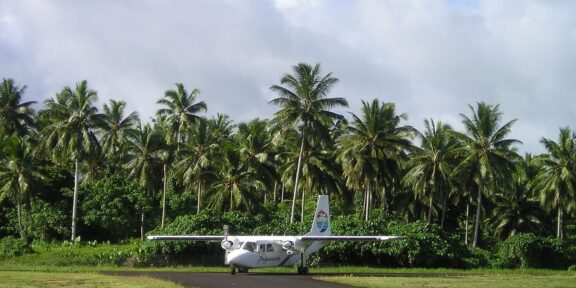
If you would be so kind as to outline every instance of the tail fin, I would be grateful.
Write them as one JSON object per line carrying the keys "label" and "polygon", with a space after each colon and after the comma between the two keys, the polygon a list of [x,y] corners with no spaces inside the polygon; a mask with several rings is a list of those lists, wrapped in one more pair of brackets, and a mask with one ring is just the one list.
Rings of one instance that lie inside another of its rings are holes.
{"label": "tail fin", "polygon": [[319,195],[316,210],[314,216],[314,218],[310,232],[306,235],[313,236],[327,236],[331,235],[330,219],[329,204],[329,200],[328,195]]}

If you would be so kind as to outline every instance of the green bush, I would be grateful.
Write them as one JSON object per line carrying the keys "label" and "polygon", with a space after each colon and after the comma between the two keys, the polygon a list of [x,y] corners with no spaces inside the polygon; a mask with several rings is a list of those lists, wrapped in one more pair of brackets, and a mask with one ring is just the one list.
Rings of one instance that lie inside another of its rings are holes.
{"label": "green bush", "polygon": [[19,238],[16,238],[12,236],[8,236],[0,240],[0,257],[14,257],[33,252],[31,246],[23,240]]}
{"label": "green bush", "polygon": [[417,222],[406,224],[395,222],[385,222],[381,220],[363,221],[350,216],[332,218],[332,231],[334,235],[394,235],[405,236],[407,239],[388,242],[339,242],[333,243],[318,252],[323,263],[342,263],[362,265],[373,265],[391,267],[437,267],[460,268],[473,268],[487,264],[484,255],[472,255],[457,236],[444,232],[436,225],[428,225],[422,222]]}
{"label": "green bush", "polygon": [[555,239],[542,238],[530,233],[523,233],[512,236],[498,245],[498,246],[491,264],[495,268],[539,268],[562,269],[566,269],[570,262],[569,256],[567,252],[567,249],[562,241]]}

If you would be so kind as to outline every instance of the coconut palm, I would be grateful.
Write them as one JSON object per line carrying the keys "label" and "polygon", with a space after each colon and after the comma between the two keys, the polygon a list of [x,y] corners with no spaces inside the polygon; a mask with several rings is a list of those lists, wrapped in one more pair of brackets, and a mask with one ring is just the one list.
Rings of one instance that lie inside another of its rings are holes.
{"label": "coconut palm", "polygon": [[125,115],[126,102],[122,101],[118,101],[111,99],[109,105],[104,103],[102,121],[99,125],[100,142],[104,153],[108,160],[108,164],[114,168],[117,168],[121,163],[121,157],[126,153],[122,149],[125,145],[127,141],[127,135],[129,130],[134,128],[139,122],[138,112],[133,112],[126,116]]}
{"label": "coconut palm", "polygon": [[275,167],[277,163],[274,160],[272,152],[273,151],[272,136],[268,128],[268,121],[259,119],[255,119],[249,122],[239,124],[235,137],[242,160],[250,170],[254,172],[257,176],[266,186],[268,190],[273,189],[272,184],[279,178]]}
{"label": "coconut palm", "polygon": [[22,102],[22,97],[26,89],[26,86],[19,87],[18,85],[15,85],[13,79],[3,79],[2,83],[0,86],[0,125],[4,127],[6,134],[15,134],[22,136],[27,133],[28,129],[32,126],[34,121],[33,116],[33,112],[30,106],[36,102],[34,101]]}
{"label": "coconut palm", "polygon": [[478,186],[476,218],[474,233],[473,248],[474,252],[478,245],[478,240],[481,220],[482,202],[482,195],[491,195],[496,189],[498,183],[502,183],[503,179],[509,179],[514,169],[514,164],[513,160],[519,156],[511,149],[511,146],[521,142],[515,139],[508,139],[506,138],[516,120],[512,120],[501,125],[502,115],[499,109],[499,105],[494,106],[480,101],[475,108],[469,104],[472,115],[471,117],[461,114],[466,133],[453,132],[462,142],[462,146],[455,150],[455,155],[460,156],[462,160],[455,169],[456,174],[464,172],[474,174],[474,180]]}
{"label": "coconut palm", "polygon": [[145,222],[146,203],[149,197],[151,197],[159,183],[161,164],[161,156],[163,145],[163,140],[161,134],[156,131],[148,124],[144,125],[140,124],[138,128],[131,130],[127,137],[128,141],[129,162],[126,165],[130,177],[137,181],[143,190],[140,206],[141,214],[141,239],[143,240],[144,236]]}
{"label": "coconut palm", "polygon": [[[453,137],[447,132],[452,130],[450,126],[441,122],[436,123],[432,120],[424,120],[425,132],[418,134],[422,142],[420,149],[415,150],[406,164],[408,170],[404,176],[402,182],[406,185],[410,186],[416,195],[422,197],[428,196],[429,203],[428,208],[427,222],[431,224],[432,215],[434,208],[434,197],[443,190],[446,190],[450,185],[450,176],[454,167],[454,160],[450,153],[456,147],[457,143]],[[443,202],[443,211],[445,211],[446,201]],[[444,195],[445,200],[447,195]]]}
{"label": "coconut palm", "polygon": [[12,136],[2,142],[2,147],[4,158],[0,162],[0,202],[8,198],[12,200],[16,205],[18,230],[22,239],[28,242],[30,230],[29,223],[30,203],[30,199],[39,181],[43,176],[41,172],[41,167],[34,151],[30,136],[19,137]]}
{"label": "coconut palm", "polygon": [[158,115],[167,116],[166,120],[170,128],[169,131],[169,136],[177,143],[183,142],[186,130],[191,124],[199,119],[198,113],[207,111],[207,105],[202,101],[194,103],[200,92],[200,90],[194,88],[189,94],[188,92],[181,83],[176,83],[177,89],[175,90],[170,89],[165,92],[164,98],[157,101],[157,104],[160,104],[166,107],[157,111]]}
{"label": "coconut palm", "polygon": [[202,119],[194,124],[190,129],[189,136],[187,140],[181,144],[180,148],[177,153],[178,160],[174,166],[176,176],[181,180],[184,185],[190,189],[196,189],[197,193],[197,214],[201,212],[202,192],[205,188],[207,179],[213,172],[215,163],[218,159],[219,143],[213,141],[208,120]]}
{"label": "coconut palm", "polygon": [[328,98],[327,96],[331,88],[337,83],[338,79],[333,77],[331,73],[321,76],[320,64],[317,64],[313,67],[305,63],[301,63],[293,67],[293,74],[287,74],[282,77],[280,81],[281,85],[275,85],[271,86],[271,90],[277,93],[279,97],[272,100],[268,103],[281,106],[281,109],[276,112],[272,124],[285,130],[297,127],[301,136],[300,150],[297,167],[295,175],[293,199],[290,219],[292,224],[294,219],[295,205],[301,170],[303,152],[307,149],[306,144],[312,137],[317,137],[320,139],[329,139],[329,128],[334,120],[343,119],[342,115],[329,111],[329,109],[337,107],[347,107],[349,103],[343,98]]}
{"label": "coconut palm", "polygon": [[235,149],[226,149],[224,152],[224,160],[216,166],[216,179],[208,192],[207,196],[208,208],[214,211],[218,212],[240,210],[240,211],[251,212],[260,206],[258,199],[258,192],[264,190],[264,185],[255,172],[250,169],[242,159],[240,153]]}
{"label": "coconut palm", "polygon": [[563,238],[563,231],[562,222],[564,213],[573,209],[576,205],[576,194],[575,190],[576,180],[576,141],[575,136],[569,128],[561,128],[558,138],[558,142],[545,138],[541,138],[541,142],[549,153],[538,157],[538,161],[542,164],[542,169],[533,180],[533,189],[539,194],[541,203],[549,209],[557,209],[557,238]]}
{"label": "coconut palm", "polygon": [[[320,194],[331,194],[331,199],[336,199],[332,196],[340,196],[344,185],[343,181],[340,181],[341,171],[335,161],[334,152],[326,147],[331,145],[323,145],[316,142],[312,138],[310,148],[305,151],[302,156],[301,166],[302,180],[300,184],[303,192],[301,196],[301,211],[300,216],[302,223],[304,220],[304,212],[306,204],[305,191],[314,191]],[[284,134],[287,149],[282,152],[279,158],[284,159],[278,170],[282,172],[282,182],[289,185],[294,185],[292,176],[297,169],[299,152],[298,147],[298,143],[301,136],[297,131],[291,130]]]}
{"label": "coconut palm", "polygon": [[507,185],[503,186],[493,197],[495,206],[492,212],[492,217],[488,218],[488,223],[493,227],[496,236],[503,240],[518,233],[525,233],[538,231],[542,225],[544,216],[543,210],[539,206],[538,201],[530,189],[529,180],[535,175],[529,171],[534,169],[535,162],[531,156],[527,155],[525,159],[522,159],[516,163],[516,169]]}
{"label": "coconut palm", "polygon": [[[389,187],[399,168],[399,164],[406,159],[406,152],[413,148],[410,139],[416,130],[410,126],[402,126],[400,121],[407,120],[407,114],[396,115],[394,103],[382,103],[375,98],[371,103],[363,102],[362,115],[360,117],[352,113],[353,118],[348,129],[348,133],[338,139],[338,161],[342,164],[348,187],[355,189],[364,189],[364,213],[365,221],[369,219],[374,201],[374,192],[382,190],[385,194],[385,188]],[[385,201],[383,196],[383,207]]]}
{"label": "coconut palm", "polygon": [[49,118],[50,124],[43,131],[43,146],[55,160],[66,162],[70,160],[74,163],[74,187],[72,217],[72,227],[71,238],[76,239],[76,219],[78,195],[78,187],[80,174],[79,167],[82,161],[97,158],[93,156],[100,154],[100,146],[94,132],[97,123],[101,121],[102,116],[93,104],[97,99],[97,92],[88,88],[87,81],[84,80],[76,84],[75,88],[66,87],[54,98],[48,99],[45,103],[46,108],[42,113]]}

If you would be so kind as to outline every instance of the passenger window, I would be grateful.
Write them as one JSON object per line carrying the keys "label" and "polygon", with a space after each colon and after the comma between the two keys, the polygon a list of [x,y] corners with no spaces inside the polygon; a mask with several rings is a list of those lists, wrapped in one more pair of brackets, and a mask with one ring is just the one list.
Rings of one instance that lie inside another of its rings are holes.
{"label": "passenger window", "polygon": [[261,252],[264,252],[265,250],[265,246],[266,245],[262,244],[260,245],[259,246],[259,250],[257,251]]}
{"label": "passenger window", "polygon": [[273,248],[272,244],[266,244],[266,252],[273,252]]}

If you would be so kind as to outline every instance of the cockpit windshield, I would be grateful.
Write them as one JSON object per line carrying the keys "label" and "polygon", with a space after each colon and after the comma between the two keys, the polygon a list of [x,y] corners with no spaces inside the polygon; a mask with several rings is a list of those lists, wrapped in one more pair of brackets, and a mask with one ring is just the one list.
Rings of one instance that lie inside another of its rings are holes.
{"label": "cockpit windshield", "polygon": [[245,242],[241,247],[241,249],[246,250],[252,252],[254,252],[256,245],[254,242]]}

